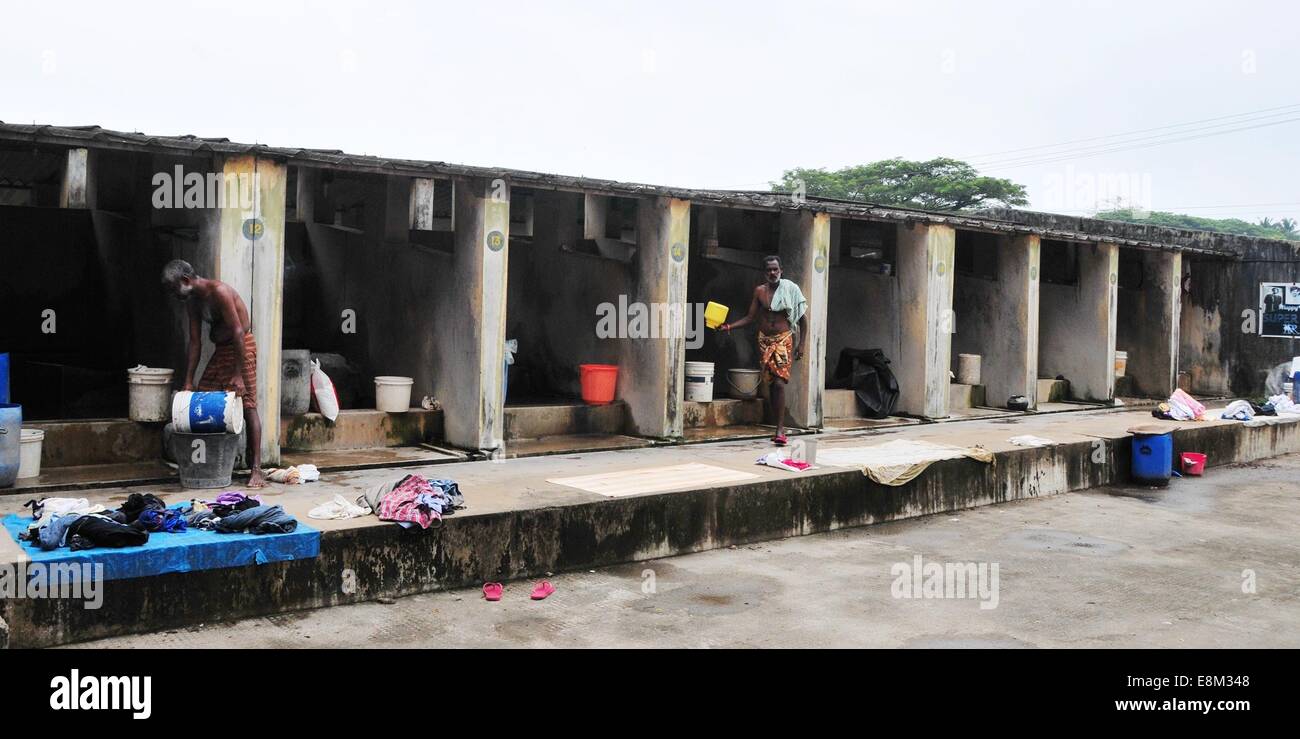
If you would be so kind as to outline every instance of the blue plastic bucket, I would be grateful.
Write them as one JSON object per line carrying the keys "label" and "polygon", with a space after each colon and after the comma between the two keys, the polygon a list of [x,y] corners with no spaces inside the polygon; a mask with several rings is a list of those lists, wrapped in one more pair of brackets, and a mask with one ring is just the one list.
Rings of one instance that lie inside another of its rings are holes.
{"label": "blue plastic bucket", "polygon": [[10,374],[8,353],[0,353],[0,404],[10,403],[10,393],[9,380]]}
{"label": "blue plastic bucket", "polygon": [[1131,474],[1134,481],[1159,486],[1166,485],[1171,477],[1173,458],[1172,432],[1161,434],[1134,434],[1132,440],[1132,451]]}
{"label": "blue plastic bucket", "polygon": [[202,434],[209,433],[225,433],[238,434],[243,431],[244,419],[242,403],[233,391],[194,392],[184,391],[175,394],[172,401],[172,421],[176,431],[184,433]]}
{"label": "blue plastic bucket", "polygon": [[21,460],[21,444],[22,406],[17,404],[0,403],[0,488],[12,487],[17,479]]}

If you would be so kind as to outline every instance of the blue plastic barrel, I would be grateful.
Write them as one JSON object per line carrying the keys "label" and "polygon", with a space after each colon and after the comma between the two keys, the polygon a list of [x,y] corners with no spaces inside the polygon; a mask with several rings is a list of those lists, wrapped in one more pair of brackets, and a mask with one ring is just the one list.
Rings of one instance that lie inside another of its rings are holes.
{"label": "blue plastic barrel", "polygon": [[10,403],[10,395],[9,378],[10,374],[9,365],[9,353],[0,353],[0,403]]}
{"label": "blue plastic barrel", "polygon": [[1167,485],[1172,473],[1173,450],[1172,433],[1161,434],[1134,434],[1132,441],[1132,451],[1131,474],[1135,482],[1160,486]]}
{"label": "blue plastic barrel", "polygon": [[22,415],[22,406],[17,404],[0,403],[0,488],[12,487],[17,479],[20,463]]}

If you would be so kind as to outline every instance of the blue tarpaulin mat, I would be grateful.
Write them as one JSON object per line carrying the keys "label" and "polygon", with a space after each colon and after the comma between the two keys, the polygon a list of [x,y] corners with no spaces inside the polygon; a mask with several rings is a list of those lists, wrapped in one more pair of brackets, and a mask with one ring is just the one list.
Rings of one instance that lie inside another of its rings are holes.
{"label": "blue tarpaulin mat", "polygon": [[296,531],[288,534],[266,534],[224,533],[195,529],[180,533],[150,533],[148,542],[140,546],[117,548],[98,547],[74,552],[65,546],[51,551],[43,551],[33,543],[18,541],[18,535],[26,529],[33,520],[29,517],[11,513],[1,521],[5,529],[34,563],[104,564],[104,579],[127,579],[170,573],[206,570],[318,557],[320,547],[320,533],[299,521]]}

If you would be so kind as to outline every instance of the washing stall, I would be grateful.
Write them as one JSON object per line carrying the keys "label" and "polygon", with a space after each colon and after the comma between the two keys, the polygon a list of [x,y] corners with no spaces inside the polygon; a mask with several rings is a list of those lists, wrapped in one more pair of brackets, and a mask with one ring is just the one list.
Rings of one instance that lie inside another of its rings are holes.
{"label": "washing stall", "polygon": [[1114,398],[1118,289],[1118,248],[1113,244],[1090,242],[1072,242],[1043,239],[1041,245],[1037,370],[1037,410],[1044,411],[1079,409],[1079,404],[1089,405],[1110,404]]}
{"label": "washing stall", "polygon": [[[280,440],[285,464],[311,463],[326,469],[426,464],[465,458],[445,442],[443,401],[437,392],[438,358],[455,353],[459,346],[451,327],[474,318],[448,304],[445,294],[456,279],[452,181],[301,167],[290,168],[286,209],[280,410]],[[316,363],[333,385],[340,411],[333,421],[323,416],[310,391],[311,363]]]}
{"label": "washing stall", "polygon": [[664,340],[638,293],[638,251],[647,247],[642,218],[649,202],[636,198],[578,192],[518,189],[512,195],[505,331],[514,359],[505,369],[504,440],[507,457],[572,451],[639,447],[651,443],[636,433],[628,397],[642,388],[632,347]]}
{"label": "washing stall", "polygon": [[954,253],[949,415],[956,418],[988,417],[1033,410],[1036,392],[1037,279],[1039,248],[1037,238],[957,228]]}
{"label": "washing stall", "polygon": [[183,308],[158,284],[162,267],[173,258],[185,258],[199,265],[209,262],[199,240],[206,213],[204,209],[155,207],[153,175],[182,166],[186,172],[205,173],[213,164],[206,158],[167,157],[141,153],[8,144],[0,146],[0,248],[6,264],[0,273],[0,352],[9,353],[10,402],[22,404],[24,427],[44,432],[39,476],[19,478],[16,488],[57,489],[66,485],[167,480],[174,474],[161,461],[160,423],[130,421],[128,369],[141,364],[159,368],[184,368],[186,326]]}

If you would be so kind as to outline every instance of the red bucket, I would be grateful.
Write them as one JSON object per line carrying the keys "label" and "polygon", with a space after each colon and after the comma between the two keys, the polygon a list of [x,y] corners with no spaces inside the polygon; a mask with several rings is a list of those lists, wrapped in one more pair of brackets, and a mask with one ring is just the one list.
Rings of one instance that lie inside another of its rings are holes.
{"label": "red bucket", "polygon": [[1185,474],[1193,476],[1202,476],[1207,459],[1206,454],[1189,452],[1184,452],[1180,455],[1182,470]]}
{"label": "red bucket", "polygon": [[618,365],[588,364],[581,364],[579,367],[582,398],[584,402],[594,405],[608,404],[614,400],[618,371]]}

